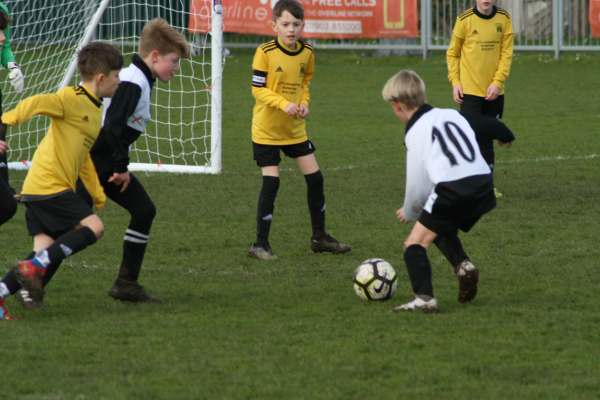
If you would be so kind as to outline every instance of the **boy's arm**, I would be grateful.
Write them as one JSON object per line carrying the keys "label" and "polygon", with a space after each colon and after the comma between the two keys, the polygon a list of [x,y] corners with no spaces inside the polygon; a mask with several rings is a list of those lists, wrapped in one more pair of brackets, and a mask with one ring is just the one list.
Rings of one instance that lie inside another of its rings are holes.
{"label": "boy's arm", "polygon": [[453,31],[450,44],[446,53],[446,57],[448,72],[448,80],[453,86],[459,84],[460,84],[460,61],[462,49],[465,37],[463,31],[463,23],[457,18]]}
{"label": "boy's arm", "polygon": [[17,125],[28,120],[37,115],[44,115],[53,118],[62,118],[64,115],[64,104],[60,91],[59,93],[41,94],[29,97],[19,102],[15,108],[3,114],[2,113],[1,122],[8,125]]}
{"label": "boy's arm", "polygon": [[310,101],[310,93],[309,86],[314,74],[315,58],[314,54],[312,51],[310,56],[308,65],[306,66],[304,78],[302,86],[302,96],[300,102],[300,104],[308,105]]}
{"label": "boy's arm", "polygon": [[89,154],[88,153],[79,173],[79,176],[86,189],[92,198],[94,205],[96,209],[100,209],[104,207],[106,203],[106,196],[102,186],[101,185],[94,165]]}
{"label": "boy's arm", "polygon": [[272,107],[285,111],[286,107],[292,103],[286,99],[282,96],[271,90],[265,87],[261,88],[254,86],[252,88],[252,94],[254,98]]}
{"label": "boy's arm", "polygon": [[414,143],[409,147],[407,143],[406,166],[406,181],[405,198],[403,207],[406,220],[411,221],[417,220],[423,208],[431,190],[431,184],[427,174],[423,151],[418,147],[424,143]]}
{"label": "boy's arm", "polygon": [[113,161],[114,171],[118,173],[123,173],[128,170],[129,158],[129,146],[131,142],[128,137],[128,133],[131,128],[126,124],[129,118],[134,113],[141,96],[141,89],[138,85],[125,81],[120,83],[118,88],[115,94],[112,98],[110,105],[106,113],[104,124],[102,128],[105,132],[111,150]]}
{"label": "boy's arm", "polygon": [[286,107],[291,103],[288,100],[274,91],[266,87],[267,83],[269,66],[268,63],[268,58],[261,48],[257,48],[252,65],[253,72],[252,83],[252,95],[258,100],[270,106],[284,111]]}
{"label": "boy's arm", "polygon": [[505,25],[502,39],[500,57],[497,69],[492,82],[493,83],[500,88],[502,88],[509,75],[512,62],[513,52],[513,36],[512,23],[510,19],[508,19]]}

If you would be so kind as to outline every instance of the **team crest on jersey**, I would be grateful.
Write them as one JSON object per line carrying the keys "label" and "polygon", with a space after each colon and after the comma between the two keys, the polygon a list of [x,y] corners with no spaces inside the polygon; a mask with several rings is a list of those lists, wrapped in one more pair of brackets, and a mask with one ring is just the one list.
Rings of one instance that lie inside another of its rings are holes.
{"label": "team crest on jersey", "polygon": [[300,70],[299,74],[300,76],[304,76],[306,71],[306,65],[305,63],[301,63],[300,66]]}
{"label": "team crest on jersey", "polygon": [[498,23],[496,25],[496,29],[497,33],[502,33],[502,24]]}

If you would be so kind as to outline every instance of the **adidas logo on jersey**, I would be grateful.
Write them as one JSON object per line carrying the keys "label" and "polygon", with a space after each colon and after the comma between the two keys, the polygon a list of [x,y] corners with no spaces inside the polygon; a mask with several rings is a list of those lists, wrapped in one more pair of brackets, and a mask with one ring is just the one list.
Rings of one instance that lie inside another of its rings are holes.
{"label": "adidas logo on jersey", "polygon": [[82,119],[84,122],[88,122],[89,121],[89,117],[86,115],[85,116],[84,115]]}
{"label": "adidas logo on jersey", "polygon": [[472,33],[473,35],[478,34],[478,32],[475,28],[475,31],[474,29]]}
{"label": "adidas logo on jersey", "polygon": [[283,72],[283,70],[281,66],[279,66],[276,71],[277,72]]}

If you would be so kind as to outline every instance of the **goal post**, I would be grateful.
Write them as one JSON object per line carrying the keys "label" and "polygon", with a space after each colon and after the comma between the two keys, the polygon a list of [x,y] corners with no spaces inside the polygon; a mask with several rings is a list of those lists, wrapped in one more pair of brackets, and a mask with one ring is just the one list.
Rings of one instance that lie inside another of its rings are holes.
{"label": "goal post", "polygon": [[[169,83],[156,81],[152,97],[152,119],[145,131],[130,148],[130,171],[145,171],[219,174],[222,169],[221,121],[222,115],[223,25],[221,0],[195,0],[196,4],[201,3],[204,10],[211,10],[211,18],[205,19],[207,26],[200,29],[190,29],[190,21],[196,20],[190,0],[167,0],[159,2],[151,0],[68,0],[48,3],[44,0],[7,0],[7,5],[11,12],[13,31],[11,42],[13,52],[25,75],[25,93],[16,95],[5,78],[1,83],[4,110],[11,109],[22,98],[40,93],[52,92],[64,86],[76,84],[80,79],[76,70],[77,51],[92,40],[105,41],[118,47],[124,55],[127,64],[136,51],[140,32],[147,21],[157,17],[163,18],[174,27],[184,33],[191,46],[191,58],[181,60],[180,71]],[[26,169],[37,145],[47,130],[49,118],[36,117],[27,123],[11,128],[8,135],[9,147],[9,169]]]}

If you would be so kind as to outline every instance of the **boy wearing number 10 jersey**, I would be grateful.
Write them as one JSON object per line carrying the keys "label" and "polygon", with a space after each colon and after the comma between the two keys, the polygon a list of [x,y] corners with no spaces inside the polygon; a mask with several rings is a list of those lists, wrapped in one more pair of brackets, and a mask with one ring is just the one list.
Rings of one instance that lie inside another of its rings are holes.
{"label": "boy wearing number 10 jersey", "polygon": [[493,188],[493,180],[490,168],[480,152],[474,130],[468,121],[457,110],[434,108],[426,103],[425,84],[414,71],[404,70],[391,77],[382,91],[383,99],[390,103],[398,119],[406,124],[406,185],[404,205],[395,213],[400,222],[416,221],[404,244],[404,258],[415,296],[414,300],[396,307],[394,311],[418,311],[432,312],[437,311],[437,301],[433,294],[431,266],[426,251],[430,243],[435,243],[454,268],[459,284],[458,302],[464,303],[472,301],[476,296],[479,273],[466,254],[458,237],[458,229],[468,232],[484,214],[492,210],[496,204]]}

